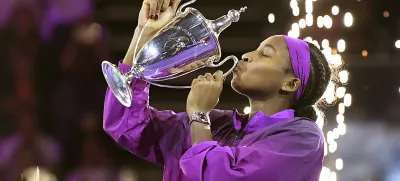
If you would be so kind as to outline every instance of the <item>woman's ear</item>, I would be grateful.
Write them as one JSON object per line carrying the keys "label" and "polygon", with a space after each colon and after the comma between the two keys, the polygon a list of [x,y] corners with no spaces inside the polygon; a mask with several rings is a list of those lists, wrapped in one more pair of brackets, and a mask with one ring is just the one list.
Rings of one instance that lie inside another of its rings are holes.
{"label": "woman's ear", "polygon": [[283,84],[281,90],[287,92],[296,92],[301,85],[301,83],[302,83],[300,79],[296,78],[289,78],[291,79],[287,79]]}

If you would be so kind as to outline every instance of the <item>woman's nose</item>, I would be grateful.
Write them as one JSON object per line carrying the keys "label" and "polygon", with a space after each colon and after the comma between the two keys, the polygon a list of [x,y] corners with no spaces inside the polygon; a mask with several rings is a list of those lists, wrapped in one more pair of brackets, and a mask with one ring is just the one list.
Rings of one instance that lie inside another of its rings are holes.
{"label": "woman's nose", "polygon": [[249,62],[250,60],[250,58],[249,53],[244,54],[242,56],[242,60],[245,62]]}

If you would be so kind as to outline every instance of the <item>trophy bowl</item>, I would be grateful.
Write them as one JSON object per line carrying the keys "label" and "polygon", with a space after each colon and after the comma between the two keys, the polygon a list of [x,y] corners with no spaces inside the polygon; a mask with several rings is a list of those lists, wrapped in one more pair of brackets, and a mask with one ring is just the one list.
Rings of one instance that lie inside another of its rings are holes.
{"label": "trophy bowl", "polygon": [[[102,62],[102,70],[108,85],[115,96],[125,107],[130,107],[132,100],[132,92],[130,84],[134,78],[141,79],[155,86],[170,88],[190,88],[190,86],[178,86],[164,85],[156,82],[169,80],[177,78],[193,72],[204,67],[219,67],[229,60],[235,61],[233,67],[224,74],[224,78],[230,74],[236,66],[239,60],[234,56],[229,56],[221,61],[221,50],[218,38],[221,32],[233,23],[238,21],[241,13],[245,11],[246,7],[236,10],[231,10],[225,15],[215,20],[208,20],[197,10],[193,8],[187,8],[183,11],[184,7],[197,1],[193,0],[182,5],[178,10],[175,17],[149,40],[136,55],[136,49],[131,71],[123,74],[116,65],[106,61]],[[139,44],[141,35],[143,34],[143,29],[139,37],[137,44]]]}

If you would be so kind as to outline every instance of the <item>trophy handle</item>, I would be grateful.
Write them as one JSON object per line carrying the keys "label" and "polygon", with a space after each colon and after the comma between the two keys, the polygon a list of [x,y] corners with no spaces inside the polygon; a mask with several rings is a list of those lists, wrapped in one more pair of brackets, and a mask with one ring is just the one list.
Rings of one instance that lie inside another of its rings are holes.
{"label": "trophy handle", "polygon": [[217,64],[213,64],[215,63],[211,61],[211,62],[206,65],[206,67],[210,67],[214,68],[215,67],[219,67],[221,66],[229,60],[233,60],[234,62],[234,64],[230,70],[229,70],[223,75],[224,79],[230,74],[232,73],[239,61],[237,57],[232,55],[231,56],[227,56],[224,60],[221,61]]}
{"label": "trophy handle", "polygon": [[[230,70],[229,70],[223,75],[224,79],[225,81],[225,79],[228,75],[232,73],[239,61],[237,57],[232,55],[227,57],[226,58],[217,64],[215,64],[213,63],[215,62],[211,61],[205,65],[205,67],[216,68],[214,67],[219,67],[229,60],[233,60],[234,62],[234,64]],[[175,86],[159,84],[150,81],[146,81],[150,84],[160,87],[166,88],[183,89],[187,89],[192,87],[190,86]],[[192,73],[190,72],[189,72],[185,74]]]}
{"label": "trophy handle", "polygon": [[189,5],[194,3],[195,1],[196,3],[196,0],[193,0],[189,1],[185,3],[180,6],[176,13],[176,16],[180,16],[180,15],[184,14],[183,8],[184,8]]}

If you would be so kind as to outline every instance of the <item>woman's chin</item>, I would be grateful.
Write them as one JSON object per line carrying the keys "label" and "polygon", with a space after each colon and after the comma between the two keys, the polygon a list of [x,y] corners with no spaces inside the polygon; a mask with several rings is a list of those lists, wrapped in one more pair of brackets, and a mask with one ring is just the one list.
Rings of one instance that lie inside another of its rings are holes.
{"label": "woman's chin", "polygon": [[233,74],[233,79],[232,77],[231,84],[232,88],[236,90],[236,89],[240,87],[241,81],[241,77],[236,74]]}
{"label": "woman's chin", "polygon": [[231,82],[233,83],[236,82],[240,81],[240,76],[235,73],[233,73],[233,77]]}

